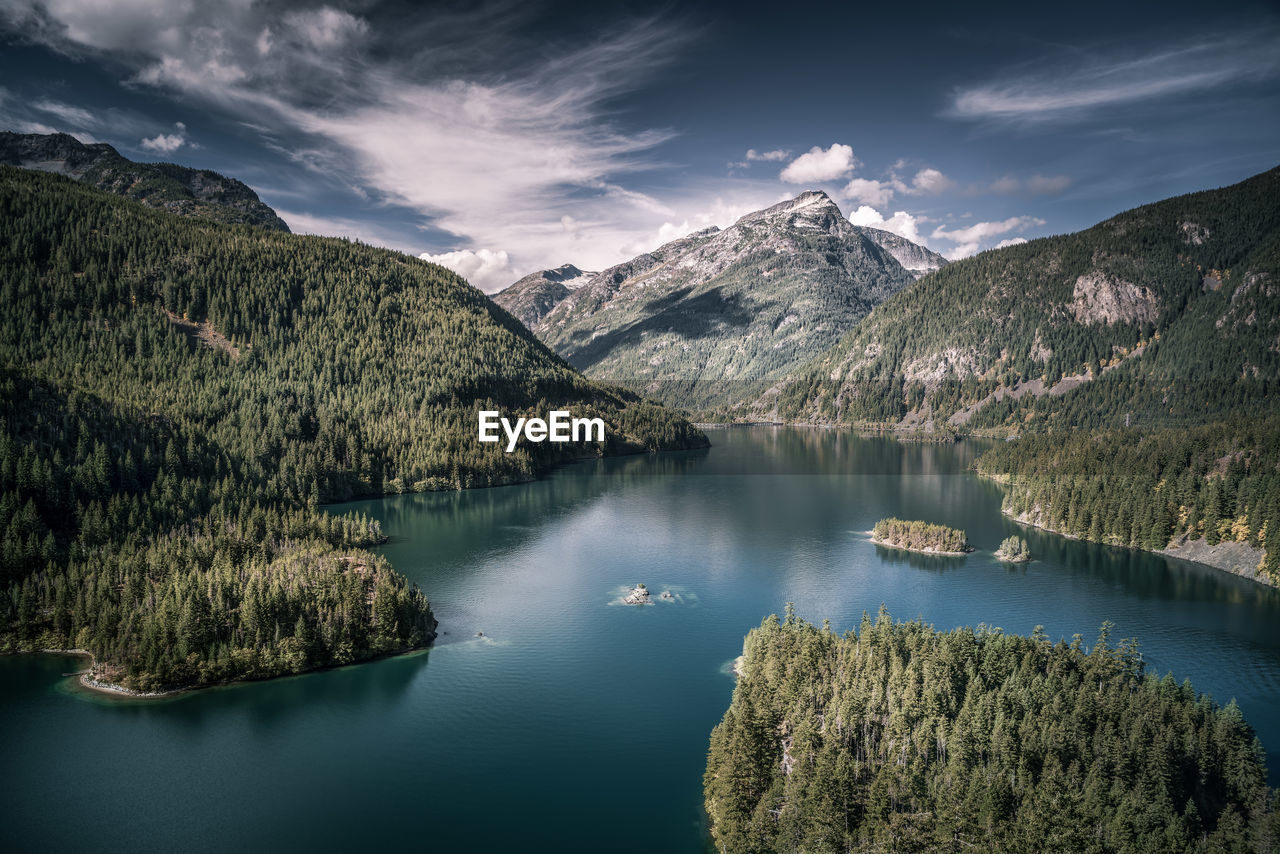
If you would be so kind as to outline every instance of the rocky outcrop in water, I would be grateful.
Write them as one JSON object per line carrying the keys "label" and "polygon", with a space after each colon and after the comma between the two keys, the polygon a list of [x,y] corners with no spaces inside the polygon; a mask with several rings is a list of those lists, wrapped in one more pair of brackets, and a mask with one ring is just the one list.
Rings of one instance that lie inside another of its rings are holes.
{"label": "rocky outcrop in water", "polygon": [[651,603],[651,595],[644,584],[639,584],[624,595],[623,600],[624,604],[633,605],[642,605]]}

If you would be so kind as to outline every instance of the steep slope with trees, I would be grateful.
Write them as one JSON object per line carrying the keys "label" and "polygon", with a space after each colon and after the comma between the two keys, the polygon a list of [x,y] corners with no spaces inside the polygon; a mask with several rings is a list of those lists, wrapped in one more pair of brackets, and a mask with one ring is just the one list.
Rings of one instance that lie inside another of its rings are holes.
{"label": "steep slope with trees", "polygon": [[1185,429],[1080,431],[1069,434],[1034,434],[996,445],[979,458],[978,471],[1005,484],[1004,512],[1015,519],[1092,541],[1159,551],[1175,546],[1170,553],[1188,555],[1263,583],[1280,584],[1280,457],[1280,418],[1273,416],[1262,419],[1237,418],[1229,422]]}
{"label": "steep slope with trees", "polygon": [[1057,426],[1081,427],[1202,423],[1230,412],[1256,413],[1271,410],[1280,379],[1280,168],[1227,188],[1191,194],[1130,210],[1082,232],[987,252],[944,267],[887,300],[834,347],[739,410],[736,417],[853,424],[868,422],[1024,431]]}
{"label": "steep slope with trees", "polygon": [[[400,254],[348,242],[174,217],[59,176],[0,166],[0,295],[6,308],[0,323],[0,647],[10,650],[50,647],[89,649],[105,673],[133,688],[151,689],[272,675],[420,645],[435,629],[425,598],[375,556],[359,550],[381,539],[376,523],[322,512],[319,503],[388,492],[491,485],[525,480],[574,456],[706,445],[688,422],[627,392],[603,387],[576,373],[483,295],[443,268]],[[552,407],[607,420],[605,443],[523,444],[512,455],[475,439],[478,409],[542,415]]]}

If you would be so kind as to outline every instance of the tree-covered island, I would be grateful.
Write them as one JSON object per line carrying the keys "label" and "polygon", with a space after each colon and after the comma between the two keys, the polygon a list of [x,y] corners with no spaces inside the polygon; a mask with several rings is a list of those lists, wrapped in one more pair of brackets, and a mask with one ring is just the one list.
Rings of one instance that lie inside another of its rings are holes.
{"label": "tree-covered island", "polygon": [[1280,837],[1276,792],[1269,790],[1262,749],[1234,702],[1222,708],[1184,682],[1147,675],[1135,641],[1111,643],[1108,624],[1087,652],[1080,637],[1054,644],[1040,630],[1026,638],[983,626],[940,632],[920,622],[894,623],[883,608],[875,622],[865,615],[858,629],[842,635],[799,621],[789,609],[785,621],[771,616],[746,637],[743,663],[730,707],[712,733],[704,781],[705,804],[717,850],[733,852],[821,852],[992,851],[1057,853],[1271,851]]}
{"label": "tree-covered island", "polygon": [[1017,536],[1011,536],[1004,539],[995,554],[998,560],[1009,562],[1025,562],[1031,559],[1029,545],[1025,539]]}
{"label": "tree-covered island", "polygon": [[934,523],[887,518],[877,522],[872,532],[872,541],[879,545],[923,553],[959,556],[974,550],[967,541],[965,531]]}

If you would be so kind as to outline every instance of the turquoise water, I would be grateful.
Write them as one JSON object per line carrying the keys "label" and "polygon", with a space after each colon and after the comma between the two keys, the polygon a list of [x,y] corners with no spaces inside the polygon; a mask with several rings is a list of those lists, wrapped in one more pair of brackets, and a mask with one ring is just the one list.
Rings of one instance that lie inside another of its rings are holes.
{"label": "turquoise water", "polygon": [[[1234,696],[1266,745],[1274,785],[1280,766],[1280,593],[1208,568],[1151,555],[1082,543],[1018,526],[999,516],[1000,489],[966,472],[980,445],[924,446],[834,432],[785,428],[713,430],[711,450],[570,465],[537,484],[461,493],[405,496],[343,505],[381,518],[393,564],[428,591],[444,633],[431,651],[355,667],[147,702],[85,696],[60,675],[81,665],[74,659],[46,655],[0,659],[0,804],[0,848],[8,850],[339,850],[372,845],[443,851],[704,851],[700,788],[708,734],[723,713],[733,688],[727,669],[748,629],[792,600],[800,617],[846,629],[884,602],[897,618],[921,617],[941,628],[986,623],[1024,634],[1042,623],[1053,638],[1080,633],[1091,643],[1104,619],[1116,623],[1116,637],[1139,637],[1150,669],[1186,677],[1224,702]],[[978,551],[963,559],[931,558],[877,548],[862,533],[888,514],[964,527]],[[1028,538],[1035,561],[1009,569],[990,553],[1014,531]],[[676,597],[643,608],[615,604],[623,587],[639,582]]]}

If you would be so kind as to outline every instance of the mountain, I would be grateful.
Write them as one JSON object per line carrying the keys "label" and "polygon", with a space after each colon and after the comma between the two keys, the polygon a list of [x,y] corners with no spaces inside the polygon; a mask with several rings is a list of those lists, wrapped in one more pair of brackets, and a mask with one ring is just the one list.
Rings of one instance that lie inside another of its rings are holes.
{"label": "mountain", "polygon": [[61,174],[84,182],[105,191],[135,199],[147,205],[181,215],[226,223],[246,224],[289,233],[289,228],[273,209],[261,202],[255,192],[243,183],[209,170],[199,170],[168,163],[137,163],[124,158],[112,146],[102,143],[84,144],[68,134],[22,134],[0,131],[0,164]]}
{"label": "mountain", "polygon": [[862,228],[863,233],[891,254],[900,264],[917,278],[927,273],[940,269],[948,263],[947,259],[927,248],[891,232],[870,228]]}
{"label": "mountain", "polygon": [[[835,342],[875,306],[917,278],[898,257],[920,269],[947,263],[939,256],[887,232],[852,225],[824,192],[806,192],[795,198],[744,216],[728,229],[707,228],[596,274],[580,286],[562,289],[531,276],[495,296],[495,301],[517,314],[536,318],[530,328],[569,362],[592,377],[623,385],[674,405],[700,410],[733,403],[756,384],[779,378]],[[531,293],[553,306],[533,312]]]}
{"label": "mountain", "polygon": [[1124,212],[1087,230],[987,252],[946,266],[887,299],[837,344],[736,411],[739,418],[854,424],[867,423],[1020,431],[1057,427],[1202,424],[1235,413],[1249,415],[1273,411],[1280,388],[1280,169],[1274,169],[1233,186],[1181,196]]}
{"label": "mountain", "polygon": [[[629,392],[584,379],[484,295],[444,268],[399,253],[350,242],[174,217],[61,176],[0,166],[0,488],[0,652],[49,648],[88,649],[98,679],[145,691],[271,676],[394,652],[425,643],[436,628],[425,598],[381,558],[362,549],[381,540],[378,524],[361,515],[325,513],[319,505],[357,496],[513,483],[582,456],[707,445],[706,438],[682,418]],[[542,416],[555,407],[606,420],[604,442],[520,444],[513,453],[477,440],[478,410]]]}
{"label": "mountain", "polygon": [[574,290],[590,282],[599,273],[585,272],[569,263],[560,267],[530,274],[504,289],[494,300],[528,327],[533,328],[548,313]]}

